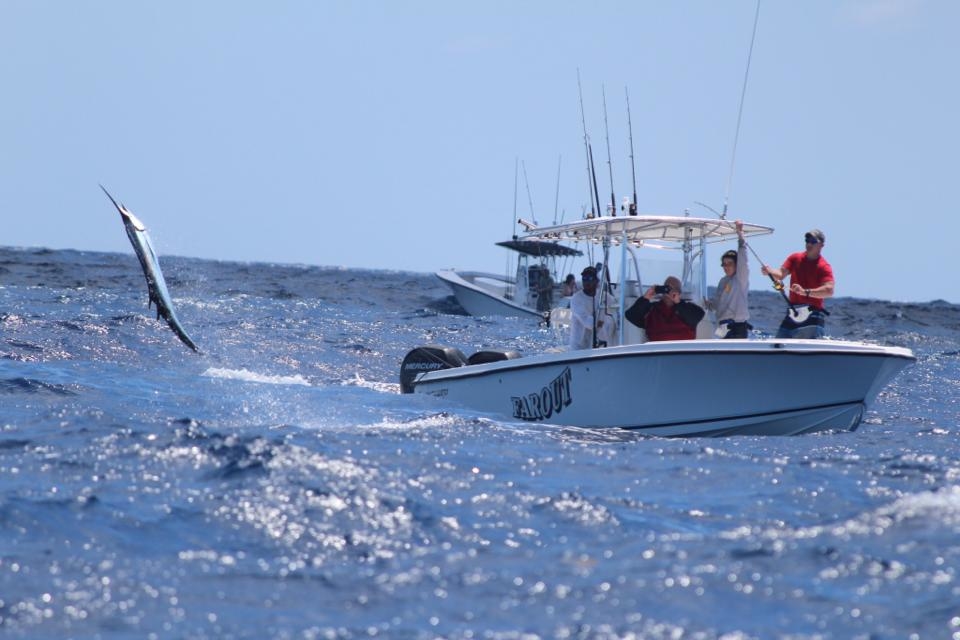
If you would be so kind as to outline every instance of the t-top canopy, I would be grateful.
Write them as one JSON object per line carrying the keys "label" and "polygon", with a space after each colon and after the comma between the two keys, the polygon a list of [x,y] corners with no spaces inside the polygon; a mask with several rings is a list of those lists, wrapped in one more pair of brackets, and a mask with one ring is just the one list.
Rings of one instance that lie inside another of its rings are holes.
{"label": "t-top canopy", "polygon": [[[600,242],[605,240],[618,245],[624,236],[633,244],[640,245],[648,241],[659,241],[669,243],[681,243],[685,241],[698,241],[702,238],[707,242],[716,242],[736,237],[735,221],[707,218],[644,215],[640,216],[607,216],[582,220],[546,227],[539,227],[531,230],[526,237],[569,242]],[[743,226],[744,236],[770,234],[774,228],[745,222]]]}
{"label": "t-top canopy", "polygon": [[581,256],[582,252],[573,248],[553,242],[537,239],[527,239],[519,240],[515,239],[496,243],[498,245],[518,252],[524,254],[541,257],[576,256]]}

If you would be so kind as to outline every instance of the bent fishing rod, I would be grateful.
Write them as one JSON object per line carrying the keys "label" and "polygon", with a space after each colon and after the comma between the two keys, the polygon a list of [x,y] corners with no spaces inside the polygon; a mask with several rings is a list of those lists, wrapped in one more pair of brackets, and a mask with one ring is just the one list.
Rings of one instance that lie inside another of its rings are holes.
{"label": "bent fishing rod", "polygon": [[[785,287],[783,282],[777,279],[768,271],[766,274],[771,281],[774,289],[780,293],[787,305],[792,315],[796,317],[799,316],[799,313],[785,292]],[[769,268],[749,243],[743,238],[743,243],[754,256],[760,264],[763,270],[768,270]],[[696,200],[694,203],[704,207],[723,219],[723,215],[712,207]]]}
{"label": "bent fishing rod", "polygon": [[769,272],[769,268],[748,242],[744,239],[743,241],[745,245],[760,263],[763,270],[767,271],[766,275],[770,278],[774,289],[779,292],[790,309],[791,313],[796,316],[798,312],[794,306],[790,301],[785,291],[785,287],[783,281],[775,278],[772,273]]}

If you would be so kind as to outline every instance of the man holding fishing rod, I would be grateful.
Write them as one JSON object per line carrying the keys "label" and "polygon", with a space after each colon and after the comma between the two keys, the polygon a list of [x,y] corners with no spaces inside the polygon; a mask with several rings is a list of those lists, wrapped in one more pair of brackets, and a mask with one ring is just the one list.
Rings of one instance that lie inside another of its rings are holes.
{"label": "man holding fishing rod", "polygon": [[571,319],[569,349],[574,350],[595,348],[615,344],[614,339],[616,326],[616,322],[612,315],[606,312],[604,307],[596,297],[598,285],[598,273],[596,267],[588,266],[582,272],[582,289],[573,294],[570,300]]}
{"label": "man holding fishing rod", "polygon": [[778,330],[776,338],[820,338],[824,336],[825,317],[828,313],[824,308],[823,300],[833,296],[835,285],[832,267],[821,254],[825,239],[824,233],[818,229],[813,229],[805,234],[805,251],[793,253],[787,257],[782,266],[778,269],[763,265],[761,269],[762,273],[781,283],[788,274],[791,278],[789,302],[790,307]]}

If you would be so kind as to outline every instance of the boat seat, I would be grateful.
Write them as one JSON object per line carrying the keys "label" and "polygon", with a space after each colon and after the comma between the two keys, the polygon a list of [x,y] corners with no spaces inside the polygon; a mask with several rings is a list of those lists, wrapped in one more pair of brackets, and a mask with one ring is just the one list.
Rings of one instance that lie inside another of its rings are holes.
{"label": "boat seat", "polygon": [[511,350],[501,350],[491,349],[489,350],[483,350],[473,353],[467,360],[467,365],[481,364],[513,359],[520,357],[519,351]]}

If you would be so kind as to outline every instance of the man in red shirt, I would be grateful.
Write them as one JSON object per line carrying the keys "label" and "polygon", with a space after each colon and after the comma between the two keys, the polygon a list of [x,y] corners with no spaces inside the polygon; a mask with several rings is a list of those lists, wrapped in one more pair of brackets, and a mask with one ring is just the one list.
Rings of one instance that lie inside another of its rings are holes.
{"label": "man in red shirt", "polygon": [[[832,267],[821,254],[825,241],[825,234],[820,229],[813,229],[805,234],[806,251],[790,254],[779,269],[764,266],[760,269],[764,275],[770,275],[781,282],[789,274],[791,278],[789,301],[793,307],[787,314],[779,328],[776,338],[822,338],[824,334],[825,318],[828,312],[824,308],[823,300],[833,297],[835,285]],[[809,316],[804,318],[806,308],[809,308]],[[799,312],[794,316],[794,309]]]}
{"label": "man in red shirt", "polygon": [[[696,338],[696,327],[705,314],[704,310],[694,303],[681,299],[682,284],[676,276],[670,276],[665,281],[663,286],[651,287],[625,313],[626,319],[635,325],[645,329],[648,341],[691,340]],[[653,302],[656,295],[660,295],[659,301]]]}

